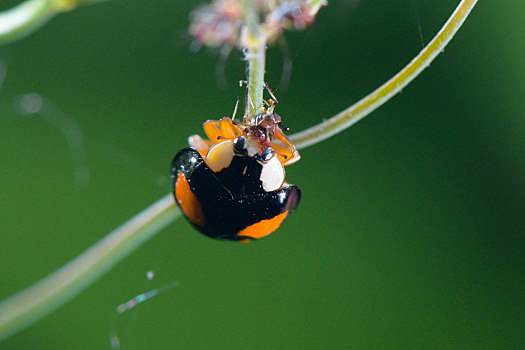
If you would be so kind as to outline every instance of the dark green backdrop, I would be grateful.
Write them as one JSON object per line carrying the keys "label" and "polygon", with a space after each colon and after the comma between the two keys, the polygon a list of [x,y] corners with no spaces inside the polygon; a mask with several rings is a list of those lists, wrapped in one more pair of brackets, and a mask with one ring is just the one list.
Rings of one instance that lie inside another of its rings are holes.
{"label": "dark green backdrop", "polygon": [[[482,1],[441,57],[411,85],[381,109],[346,132],[301,152],[303,160],[287,169],[287,179],[301,187],[304,195],[299,209],[269,238],[247,245],[213,241],[193,231],[186,222],[179,219],[80,295],[45,319],[1,344],[0,349],[108,349],[109,318],[117,305],[142,292],[176,280],[179,285],[118,318],[117,329],[124,349],[399,348],[517,349],[525,346],[524,294],[525,212],[525,2]],[[230,115],[237,97],[244,93],[235,84],[245,73],[238,52],[226,60],[227,89],[220,89],[215,80],[217,55],[205,49],[193,55],[186,32],[188,13],[199,1],[111,1],[84,7],[58,17],[30,37],[0,49],[0,59],[7,64],[7,77],[0,91],[0,298],[5,298],[55,270],[169,190],[168,167],[175,152],[186,145],[187,135],[200,132],[203,120]],[[283,59],[278,46],[269,50],[268,79],[280,101],[278,112],[295,132],[333,115],[375,88],[407,63],[422,48],[417,22],[421,23],[423,38],[427,43],[459,3],[455,0],[419,1],[415,12],[410,0],[387,1],[362,0],[354,7],[355,1],[332,1],[307,32],[286,34],[294,66],[288,89],[278,87]],[[57,108],[44,116],[76,119],[84,137],[91,180],[86,184],[74,182],[75,165],[63,133],[40,116],[16,113],[20,95],[33,92],[45,97]],[[2,0],[1,10],[19,2]],[[153,281],[145,279],[148,270],[156,272]]]}

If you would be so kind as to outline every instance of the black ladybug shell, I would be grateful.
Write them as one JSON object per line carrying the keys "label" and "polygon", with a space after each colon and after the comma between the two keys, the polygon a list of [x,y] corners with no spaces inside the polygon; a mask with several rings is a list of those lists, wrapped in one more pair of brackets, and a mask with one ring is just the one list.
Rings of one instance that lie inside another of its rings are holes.
{"label": "black ladybug shell", "polygon": [[266,229],[271,226],[271,231],[266,234],[276,229],[288,214],[297,208],[301,194],[298,187],[286,184],[274,191],[267,192],[263,190],[259,178],[262,166],[252,157],[246,156],[235,156],[228,167],[216,173],[209,168],[196,149],[189,147],[178,152],[171,164],[171,176],[173,184],[173,191],[177,204],[191,224],[202,233],[213,238],[232,240],[256,239],[261,237],[252,233],[262,227]]}

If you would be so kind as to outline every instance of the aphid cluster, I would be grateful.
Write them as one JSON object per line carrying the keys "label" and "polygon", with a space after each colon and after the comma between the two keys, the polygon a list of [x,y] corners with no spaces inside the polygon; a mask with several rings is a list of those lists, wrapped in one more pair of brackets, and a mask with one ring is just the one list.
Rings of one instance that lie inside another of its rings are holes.
{"label": "aphid cluster", "polygon": [[209,140],[204,139],[197,135],[189,137],[190,146],[178,152],[171,164],[171,173],[175,200],[186,218],[198,230],[209,237],[246,242],[264,237],[276,230],[290,212],[297,208],[301,194],[298,187],[285,182],[285,166],[293,163],[301,157],[282,130],[281,117],[274,113],[275,102],[271,100],[264,112],[251,118],[245,116],[242,122],[237,122],[232,118],[225,117],[219,120],[209,120],[204,123],[203,128]]}

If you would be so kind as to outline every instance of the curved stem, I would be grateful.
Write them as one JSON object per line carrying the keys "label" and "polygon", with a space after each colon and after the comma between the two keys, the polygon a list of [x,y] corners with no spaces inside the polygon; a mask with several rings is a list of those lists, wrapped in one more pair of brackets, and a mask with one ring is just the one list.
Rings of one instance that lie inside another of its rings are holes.
{"label": "curved stem", "polygon": [[53,0],[28,0],[12,8],[0,13],[0,45],[4,44],[23,38],[42,26],[53,17],[60,12]]}
{"label": "curved stem", "polygon": [[289,137],[298,149],[305,148],[320,142],[340,132],[361,120],[390,99],[405,87],[423,71],[436,57],[441,52],[461,26],[478,0],[463,0],[456,9],[444,26],[426,47],[404,68],[392,78],[374,91],[350,107],[327,120],[319,124],[292,135]]}
{"label": "curved stem", "polygon": [[58,270],[33,285],[0,303],[0,341],[35,322],[65,303],[71,299],[90,285],[111,268],[138,247],[180,216],[180,212],[175,205],[172,195],[169,194],[141,212],[116,229],[83,253]]}
{"label": "curved stem", "polygon": [[[104,238],[72,261],[46,278],[0,303],[0,341],[38,320],[65,303],[87,287],[132,251],[180,216],[170,194],[152,205],[109,234]],[[443,49],[462,24],[476,3],[476,0],[463,0],[442,29],[423,51],[406,67],[393,78],[359,102],[323,123],[295,134],[291,137],[298,147],[303,148],[321,141],[343,130],[363,118],[389,99],[416,77]],[[262,95],[262,82],[260,86]]]}
{"label": "curved stem", "polygon": [[59,13],[71,10],[76,7],[84,3],[97,2],[102,0],[27,0],[12,8],[0,13],[0,45],[6,44],[23,38],[30,34],[42,26]]}

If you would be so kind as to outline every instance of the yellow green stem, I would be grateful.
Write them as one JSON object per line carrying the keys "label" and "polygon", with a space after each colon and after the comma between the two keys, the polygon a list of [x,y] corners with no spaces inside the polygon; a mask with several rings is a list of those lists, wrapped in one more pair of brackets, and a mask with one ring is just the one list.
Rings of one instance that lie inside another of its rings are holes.
{"label": "yellow green stem", "polygon": [[0,12],[0,45],[9,43],[23,38],[30,34],[41,27],[56,15],[62,12],[70,10],[83,3],[99,1],[100,0],[27,0],[9,10]]}
{"label": "yellow green stem", "polygon": [[290,139],[298,149],[304,148],[318,143],[350,127],[368,115],[390,99],[404,88],[424,70],[437,56],[446,46],[461,26],[477,2],[477,0],[463,0],[458,6],[449,19],[438,33],[432,40],[409,64],[393,77],[367,96],[345,110],[319,124],[297,133],[290,136]]}
{"label": "yellow green stem", "polygon": [[175,205],[172,195],[169,194],[135,216],[109,234],[66,265],[40,281],[0,303],[0,341],[25,328],[48,314],[74,297],[94,282],[125,257],[180,216],[180,212]]}

